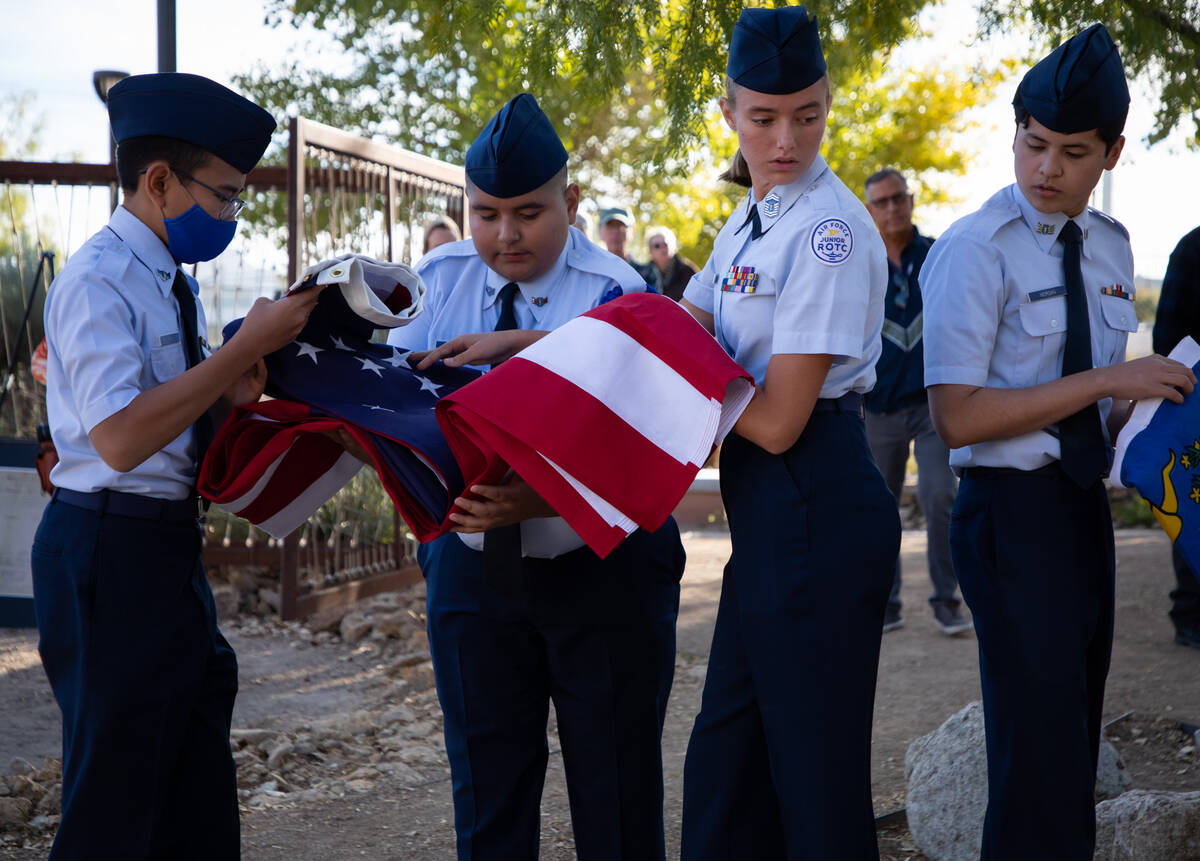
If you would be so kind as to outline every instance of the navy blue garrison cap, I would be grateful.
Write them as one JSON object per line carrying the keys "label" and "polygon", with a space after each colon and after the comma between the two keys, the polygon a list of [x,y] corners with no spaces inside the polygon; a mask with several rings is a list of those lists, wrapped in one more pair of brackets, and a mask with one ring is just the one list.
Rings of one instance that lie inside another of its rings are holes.
{"label": "navy blue garrison cap", "polygon": [[732,34],[726,73],[736,84],[754,91],[769,94],[787,94],[808,88],[826,74],[826,67],[815,18],[810,18],[805,7],[801,5],[776,8],[747,8],[742,11]]}
{"label": "navy blue garrison cap", "polygon": [[501,198],[512,198],[531,192],[549,181],[567,162],[567,153],[553,126],[532,95],[522,93],[513,98],[494,116],[468,149],[465,161],[466,174],[474,185],[489,195]]}
{"label": "navy blue garrison cap", "polygon": [[126,77],[109,90],[107,104],[112,132],[116,143],[141,136],[163,136],[183,140],[211,152],[243,173],[249,173],[265,151],[277,123],[267,111],[240,95],[217,83],[201,76],[183,73],[159,73]]}
{"label": "navy blue garrison cap", "polygon": [[1095,24],[1069,39],[1029,70],[1018,87],[1014,105],[1022,104],[1032,117],[1047,128],[1061,134],[1072,134],[1113,125],[1123,127],[1130,103],[1130,95],[1118,50],[1103,24]]}

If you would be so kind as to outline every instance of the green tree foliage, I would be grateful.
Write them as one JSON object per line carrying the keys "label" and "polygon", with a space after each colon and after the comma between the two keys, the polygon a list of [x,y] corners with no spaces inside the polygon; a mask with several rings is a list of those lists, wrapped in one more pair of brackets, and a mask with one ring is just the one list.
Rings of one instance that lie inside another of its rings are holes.
{"label": "green tree foliage", "polygon": [[[687,255],[703,261],[719,226],[742,193],[715,180],[735,145],[715,110],[714,97],[720,95],[729,34],[743,4],[729,0],[630,0],[569,3],[564,0],[274,0],[267,22],[279,26],[310,25],[337,47],[321,46],[319,61],[302,51],[282,70],[258,66],[238,84],[280,114],[292,112],[456,163],[476,133],[509,96],[521,90],[533,91],[567,143],[573,174],[589,197],[631,204],[642,223],[659,222],[674,228]],[[968,155],[953,139],[972,124],[969,108],[987,99],[1007,67],[893,69],[893,49],[913,35],[917,13],[937,0],[817,0],[806,4],[819,20],[836,97],[824,151],[837,172],[856,191],[871,171],[891,163],[917,175],[921,203],[949,199],[950,178],[966,169]],[[1096,15],[1115,4],[1134,25],[1113,31],[1136,69],[1169,74],[1162,86],[1179,96],[1159,113],[1160,132],[1172,128],[1200,106],[1200,96],[1182,89],[1168,71],[1196,65],[1200,50],[1153,61],[1152,49],[1171,20],[1183,34],[1196,0],[1120,4],[1099,0]],[[1065,0],[1000,0],[980,13],[980,34],[1013,25],[995,12],[1000,7],[1050,40],[1082,25],[1077,5]],[[1188,45],[1186,35],[1170,44]]]}
{"label": "green tree foliage", "polygon": [[1200,0],[1090,0],[1086,7],[1071,0],[994,0],[980,6],[981,32],[1007,32],[1029,25],[1043,37],[1043,49],[1059,43],[1086,23],[1100,22],[1106,25],[1120,49],[1122,60],[1129,75],[1147,78],[1160,94],[1155,127],[1149,136],[1150,143],[1161,141],[1177,128],[1185,132],[1190,146],[1200,148],[1200,89],[1197,85],[1197,76],[1200,71]]}

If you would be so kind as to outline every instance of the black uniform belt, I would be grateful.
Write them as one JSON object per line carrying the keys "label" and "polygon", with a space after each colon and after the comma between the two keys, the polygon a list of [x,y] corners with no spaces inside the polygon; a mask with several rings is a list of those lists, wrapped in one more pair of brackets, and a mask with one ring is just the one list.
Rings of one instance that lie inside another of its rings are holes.
{"label": "black uniform belt", "polygon": [[91,492],[80,492],[63,488],[56,488],[51,499],[96,512],[102,515],[106,513],[139,519],[175,522],[197,521],[203,514],[200,498],[196,496],[178,500],[170,500],[110,490]]}
{"label": "black uniform belt", "polygon": [[840,412],[858,414],[861,418],[863,410],[863,402],[862,395],[857,392],[849,392],[837,398],[821,398],[816,401],[813,408],[813,412]]}
{"label": "black uniform belt", "polygon": [[1027,470],[1005,467],[964,467],[961,472],[961,478],[988,479],[1019,476],[1063,475],[1060,462],[1056,460],[1039,468]]}

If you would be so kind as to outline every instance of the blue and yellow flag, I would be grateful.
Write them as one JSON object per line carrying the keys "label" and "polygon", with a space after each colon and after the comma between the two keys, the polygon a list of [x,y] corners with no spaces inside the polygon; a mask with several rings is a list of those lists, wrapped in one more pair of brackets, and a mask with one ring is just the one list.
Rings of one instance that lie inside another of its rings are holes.
{"label": "blue and yellow flag", "polygon": [[[1117,441],[1116,454],[1110,478],[1113,484],[1135,488],[1151,508],[1154,515],[1193,570],[1200,570],[1200,391],[1195,391],[1180,404],[1162,399],[1153,399],[1139,402]],[[1189,337],[1182,340],[1169,356],[1191,367],[1200,375],[1200,346]]]}

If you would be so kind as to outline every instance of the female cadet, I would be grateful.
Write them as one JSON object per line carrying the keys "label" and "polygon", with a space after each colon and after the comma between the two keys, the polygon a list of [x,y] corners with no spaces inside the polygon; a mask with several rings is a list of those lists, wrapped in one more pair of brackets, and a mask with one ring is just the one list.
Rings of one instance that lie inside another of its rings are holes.
{"label": "female cadet", "polygon": [[899,541],[897,509],[868,450],[861,410],[862,395],[875,383],[887,274],[886,253],[868,212],[818,154],[832,97],[816,24],[803,6],[743,10],[732,35],[722,112],[739,139],[739,155],[726,177],[750,186],[750,193],[717,237],[711,257],[684,292],[683,303],[756,380],[759,390],[721,449],[721,489],[731,529],[732,555],[726,567],[701,710],[694,725],[685,764],[682,859],[743,858],[877,859],[870,790],[869,747],[881,628]]}

